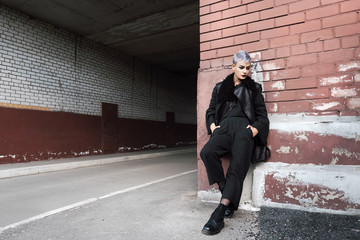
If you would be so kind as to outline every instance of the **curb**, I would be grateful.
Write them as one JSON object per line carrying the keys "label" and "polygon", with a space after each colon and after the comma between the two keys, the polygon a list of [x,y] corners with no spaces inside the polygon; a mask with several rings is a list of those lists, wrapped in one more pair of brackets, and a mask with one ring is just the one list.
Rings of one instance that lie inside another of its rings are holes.
{"label": "curb", "polygon": [[4,170],[0,170],[0,179],[30,175],[59,171],[79,168],[95,166],[129,161],[150,158],[166,156],[181,154],[187,153],[196,152],[196,148],[189,148],[191,149],[186,149],[162,152],[137,154],[128,156],[123,156],[92,160],[82,161],[76,161],[65,163],[52,164],[46,165],[27,167],[16,168]]}

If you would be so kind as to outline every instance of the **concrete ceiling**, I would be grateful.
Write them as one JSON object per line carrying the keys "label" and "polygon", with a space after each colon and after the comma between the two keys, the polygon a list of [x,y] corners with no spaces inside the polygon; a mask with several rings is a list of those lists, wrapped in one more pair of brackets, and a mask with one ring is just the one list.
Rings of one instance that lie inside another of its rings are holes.
{"label": "concrete ceiling", "polygon": [[199,2],[192,0],[0,0],[0,4],[13,8],[28,15],[81,35],[89,39],[99,42],[128,54],[139,58],[168,70],[195,80],[199,62]]}

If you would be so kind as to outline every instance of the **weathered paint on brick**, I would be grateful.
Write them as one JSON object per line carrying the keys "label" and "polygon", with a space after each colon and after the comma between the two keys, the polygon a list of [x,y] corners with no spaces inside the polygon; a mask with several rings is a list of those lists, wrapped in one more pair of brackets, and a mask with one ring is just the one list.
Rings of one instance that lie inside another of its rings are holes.
{"label": "weathered paint on brick", "polygon": [[[346,139],[342,137],[326,134],[321,134],[305,131],[284,132],[276,130],[271,130],[269,142],[272,150],[272,157],[269,161],[274,162],[294,163],[303,164],[309,164],[326,165],[330,164],[343,165],[359,165],[360,161],[360,143],[353,140],[355,139]],[[339,147],[340,144],[343,147]]]}
{"label": "weathered paint on brick", "polygon": [[323,165],[319,166],[311,164],[295,164],[273,163],[265,163],[259,165],[254,171],[254,179],[253,194],[252,198],[255,206],[285,207],[285,208],[343,214],[360,214],[360,193],[357,186],[354,182],[360,182],[359,167],[351,165],[347,166],[341,165],[337,166],[331,165]]}
{"label": "weathered paint on brick", "polygon": [[344,64],[344,63],[339,64],[339,71],[342,72],[352,70],[360,70],[360,62],[351,62],[347,63]]}
{"label": "weathered paint on brick", "polygon": [[312,207],[329,209],[333,210],[337,210],[360,209],[360,204],[351,202],[351,200],[345,195],[344,191],[327,187],[322,185],[312,184],[302,182],[295,178],[297,176],[290,175],[285,178],[277,177],[276,173],[265,175],[265,187],[264,200],[278,203],[299,205],[308,208]]}
{"label": "weathered paint on brick", "polygon": [[353,82],[353,80],[351,76],[349,75],[340,75],[342,76],[326,77],[320,78],[320,85],[323,86],[344,85],[351,85]]}
{"label": "weathered paint on brick", "polygon": [[[212,60],[221,59],[211,66],[205,60],[199,72],[198,92],[201,96],[198,100],[198,151],[206,143],[204,115],[208,103],[212,88],[219,77],[223,78],[230,68],[232,55],[240,49],[247,50],[255,60],[253,78],[262,84],[271,127],[268,143],[272,151],[272,156],[268,164],[287,164],[294,169],[295,175],[307,169],[306,165],[328,169],[323,173],[312,172],[313,176],[328,177],[327,172],[333,166],[343,169],[343,177],[355,166],[360,166],[360,128],[359,124],[360,108],[360,91],[358,85],[360,81],[360,48],[358,4],[356,0],[301,0],[276,0],[270,1],[254,3],[242,2],[241,14],[236,16],[235,5],[230,3],[230,9],[223,9],[223,12],[234,17],[234,26],[227,26],[226,36],[216,35],[217,39],[233,36],[230,30],[239,29],[239,35],[234,45],[225,45],[212,51]],[[292,189],[292,193],[275,189],[268,189],[269,199],[279,199],[277,207],[302,205],[306,209],[338,209],[344,210],[353,208],[360,209],[353,203],[360,204],[346,195],[355,190],[350,189],[337,178],[328,178],[337,186],[332,186],[316,181],[300,181],[294,185],[298,190]],[[203,165],[199,163],[199,189],[207,189]],[[259,182],[254,178],[254,192],[263,187],[265,182]],[[301,194],[305,194],[312,204],[306,204],[306,198],[301,199]],[[274,206],[259,200],[259,205]],[[257,33],[256,37],[245,33]],[[245,12],[248,6],[252,12]],[[265,197],[259,193],[259,199]],[[214,17],[211,21],[219,21]],[[274,179],[273,184],[279,184]],[[254,169],[261,168],[261,164]],[[275,28],[271,27],[275,22]]]}

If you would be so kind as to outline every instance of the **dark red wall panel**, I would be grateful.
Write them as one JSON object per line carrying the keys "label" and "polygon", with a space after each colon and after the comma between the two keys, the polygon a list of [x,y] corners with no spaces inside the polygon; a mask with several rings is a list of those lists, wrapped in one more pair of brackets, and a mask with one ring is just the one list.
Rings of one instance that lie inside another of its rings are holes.
{"label": "dark red wall panel", "polygon": [[[5,108],[0,107],[0,164],[74,157],[90,155],[102,154],[101,147],[101,116],[94,116],[60,112],[52,112],[21,109]],[[196,143],[196,125],[188,124],[173,124],[169,130],[169,125],[165,122],[129,119],[118,119],[119,131],[118,152],[139,150],[152,148],[181,146],[186,145],[192,145]]]}
{"label": "dark red wall panel", "polygon": [[170,125],[166,122],[150,121],[146,120],[126,119],[119,119],[119,148],[123,151],[138,149],[142,149],[153,148],[164,146],[169,147],[188,145],[193,145],[196,141],[196,125],[192,124],[183,124],[175,123],[174,125]]}
{"label": "dark red wall panel", "polygon": [[18,109],[4,108],[0,108],[0,116],[1,120],[0,129],[0,163],[26,162],[27,161],[42,160],[55,158],[72,157],[84,155],[92,155],[100,152],[101,136],[100,128],[101,118],[96,116],[92,116],[59,112],[52,112]]}

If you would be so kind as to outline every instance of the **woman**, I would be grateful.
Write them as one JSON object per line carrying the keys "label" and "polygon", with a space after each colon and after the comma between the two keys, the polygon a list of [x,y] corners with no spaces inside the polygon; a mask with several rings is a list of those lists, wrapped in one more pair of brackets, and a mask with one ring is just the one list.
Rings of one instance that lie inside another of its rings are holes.
{"label": "woman", "polygon": [[[269,130],[269,122],[262,92],[262,88],[260,84],[256,83],[249,77],[251,70],[251,59],[246,51],[240,51],[234,54],[232,68],[234,72],[226,77],[223,81],[217,84],[214,88],[209,106],[206,112],[206,122],[208,133],[212,135],[201,151],[200,154],[206,168],[210,185],[217,183],[222,195],[221,200],[219,205],[212,214],[209,220],[202,229],[203,234],[211,235],[219,233],[224,226],[224,217],[231,218],[235,210],[238,209],[243,186],[243,182],[247,173],[253,154],[255,145],[266,145],[266,142]],[[221,157],[230,154],[230,164],[225,177],[222,166]]]}

